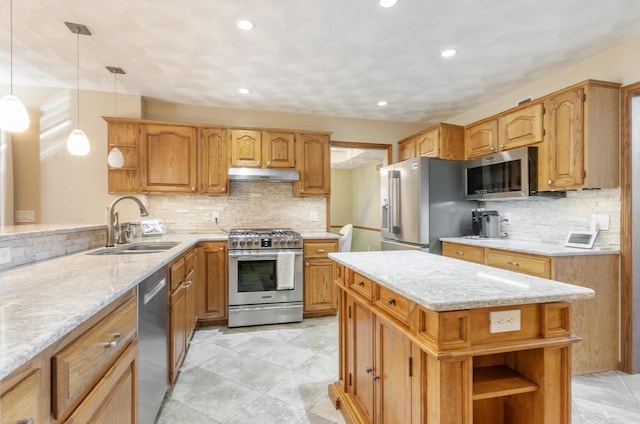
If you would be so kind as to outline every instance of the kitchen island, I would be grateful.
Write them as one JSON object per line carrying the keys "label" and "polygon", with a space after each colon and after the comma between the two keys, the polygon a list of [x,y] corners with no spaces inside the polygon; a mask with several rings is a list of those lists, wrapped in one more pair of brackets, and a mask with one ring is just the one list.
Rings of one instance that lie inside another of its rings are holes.
{"label": "kitchen island", "polygon": [[334,275],[339,294],[340,355],[339,381],[329,386],[329,395],[348,423],[555,423],[570,423],[571,344],[579,341],[579,337],[570,333],[570,301],[594,297],[594,290],[425,253],[412,251],[335,253],[329,255],[334,262]]}

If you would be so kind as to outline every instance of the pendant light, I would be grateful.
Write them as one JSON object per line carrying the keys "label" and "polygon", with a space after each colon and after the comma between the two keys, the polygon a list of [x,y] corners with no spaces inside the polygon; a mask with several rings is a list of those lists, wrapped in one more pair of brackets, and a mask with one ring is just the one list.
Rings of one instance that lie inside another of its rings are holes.
{"label": "pendant light", "polygon": [[12,6],[13,0],[10,0],[10,93],[4,96],[0,101],[0,129],[8,132],[17,133],[23,132],[29,127],[30,119],[27,110],[23,104],[13,93],[13,10]]}
{"label": "pendant light", "polygon": [[71,31],[77,35],[77,98],[77,128],[72,131],[68,137],[66,143],[67,150],[73,155],[82,156],[86,156],[90,150],[90,143],[88,138],[82,129],[80,129],[80,109],[79,98],[80,92],[79,83],[80,79],[79,72],[80,68],[79,59],[80,55],[79,50],[79,39],[81,34],[84,35],[91,36],[91,33],[85,25],[66,22],[64,23]]}
{"label": "pendant light", "polygon": [[[107,161],[109,166],[112,168],[122,168],[124,165],[124,157],[122,152],[117,146],[111,149],[108,155]],[[114,75],[114,114],[117,118],[117,75],[120,74],[124,75],[125,73],[123,69],[118,67],[110,66],[106,66],[106,69]]]}

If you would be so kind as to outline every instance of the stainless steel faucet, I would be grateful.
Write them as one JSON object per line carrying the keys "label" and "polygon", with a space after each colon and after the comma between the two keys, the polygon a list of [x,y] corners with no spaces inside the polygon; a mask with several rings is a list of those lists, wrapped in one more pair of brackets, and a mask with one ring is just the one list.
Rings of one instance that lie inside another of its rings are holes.
{"label": "stainless steel faucet", "polygon": [[140,216],[143,217],[148,216],[148,212],[146,208],[141,201],[137,198],[133,196],[123,196],[114,200],[109,207],[108,217],[107,240],[106,247],[113,247],[115,242],[115,234],[117,230],[118,222],[118,212],[115,208],[116,204],[125,199],[130,199],[136,202],[140,209]]}

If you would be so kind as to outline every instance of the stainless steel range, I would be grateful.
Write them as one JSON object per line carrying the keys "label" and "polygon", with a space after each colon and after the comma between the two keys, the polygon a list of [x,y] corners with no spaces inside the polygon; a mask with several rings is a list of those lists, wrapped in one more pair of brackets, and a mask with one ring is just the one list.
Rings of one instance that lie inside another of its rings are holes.
{"label": "stainless steel range", "polygon": [[289,229],[233,229],[229,236],[229,327],[294,322],[302,321],[303,313],[303,268],[302,264],[303,244],[301,234]]}

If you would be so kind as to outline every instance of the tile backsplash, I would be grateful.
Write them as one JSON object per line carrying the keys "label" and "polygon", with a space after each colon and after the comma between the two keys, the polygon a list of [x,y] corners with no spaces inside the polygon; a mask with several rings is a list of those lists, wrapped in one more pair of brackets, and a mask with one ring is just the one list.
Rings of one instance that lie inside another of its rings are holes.
{"label": "tile backsplash", "polygon": [[[326,230],[326,199],[313,197],[292,197],[292,183],[280,183],[256,181],[231,182],[230,196],[151,195],[147,196],[150,216],[163,219],[167,232],[172,233],[223,233],[212,220],[212,212],[218,212],[220,216],[219,225],[227,230],[238,227],[288,227],[298,231],[313,232]],[[311,220],[312,215],[316,215],[318,220]]]}
{"label": "tile backsplash", "polygon": [[549,243],[564,243],[570,230],[579,231],[585,231],[590,229],[591,215],[609,215],[610,227],[608,231],[600,231],[595,245],[618,248],[620,243],[620,214],[621,210],[620,189],[603,189],[601,190],[584,190],[567,192],[567,197],[559,199],[549,199],[533,197],[527,200],[499,202],[483,202],[483,207],[489,210],[497,210],[503,219],[507,213],[512,217],[509,222],[503,222],[502,230],[508,233],[510,239],[528,241],[537,241]]}

